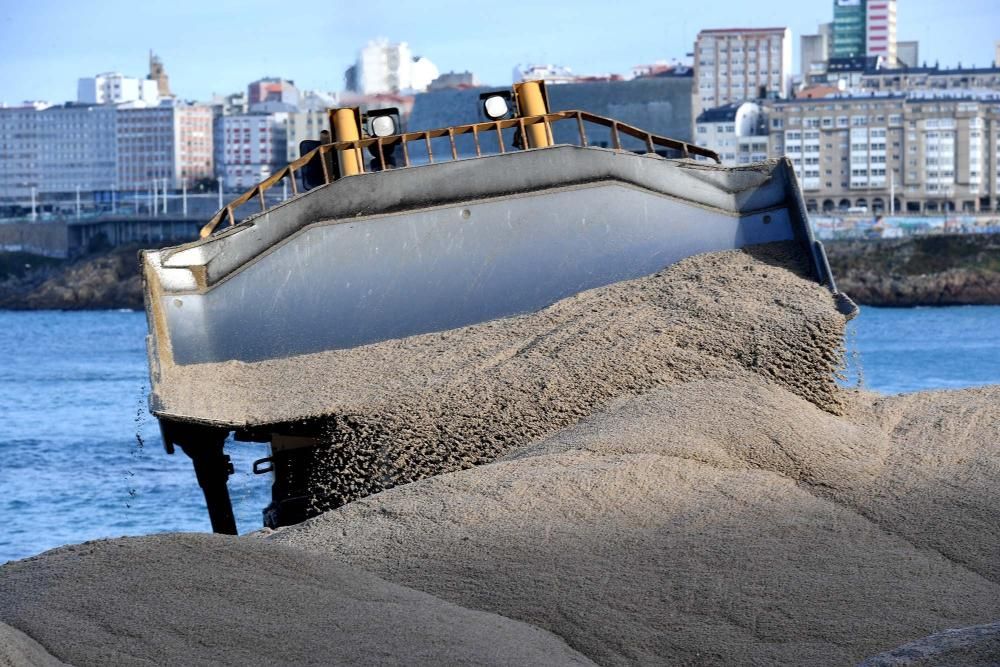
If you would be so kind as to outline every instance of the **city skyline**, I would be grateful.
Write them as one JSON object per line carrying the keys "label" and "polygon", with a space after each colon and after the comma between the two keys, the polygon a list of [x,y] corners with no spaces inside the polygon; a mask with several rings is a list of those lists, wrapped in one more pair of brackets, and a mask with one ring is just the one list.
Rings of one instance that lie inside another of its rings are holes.
{"label": "city skyline", "polygon": [[[796,71],[798,67],[798,39],[832,18],[832,0],[810,0],[798,3],[792,17],[785,2],[760,3],[752,7],[730,0],[713,2],[718,11],[707,14],[702,7],[680,6],[665,8],[648,1],[633,2],[625,12],[608,17],[607,6],[588,0],[576,3],[570,16],[560,7],[534,7],[526,0],[515,0],[496,6],[477,7],[475,20],[462,21],[461,3],[427,2],[418,11],[402,12],[383,0],[366,3],[363,10],[344,4],[342,20],[317,2],[292,13],[279,13],[263,2],[198,4],[188,2],[145,8],[143,17],[134,17],[134,7],[115,0],[93,7],[59,1],[34,5],[12,5],[0,10],[0,57],[8,66],[0,70],[0,101],[12,105],[32,98],[58,103],[73,99],[77,78],[115,70],[129,76],[145,76],[149,48],[160,54],[179,98],[203,100],[245,88],[247,82],[265,76],[291,77],[301,89],[342,90],[344,70],[352,63],[361,45],[378,36],[410,43],[414,53],[431,58],[441,71],[472,70],[486,85],[509,86],[513,67],[520,62],[554,63],[571,67],[578,75],[628,71],[632,66],[661,59],[682,58],[692,50],[697,31],[708,28],[786,26],[792,30]],[[939,0],[900,0],[898,38],[920,40],[922,60],[947,66],[990,65],[998,35],[990,33],[1000,23],[1000,7],[986,0],[964,2],[960,15]],[[652,34],[648,39],[635,39],[641,30]],[[72,32],[52,28],[72,24]]]}

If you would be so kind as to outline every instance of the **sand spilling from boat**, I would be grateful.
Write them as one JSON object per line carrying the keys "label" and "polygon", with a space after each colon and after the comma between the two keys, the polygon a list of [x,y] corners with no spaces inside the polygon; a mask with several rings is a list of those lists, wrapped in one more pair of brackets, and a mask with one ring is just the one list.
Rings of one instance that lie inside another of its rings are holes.
{"label": "sand spilling from boat", "polygon": [[42,557],[0,566],[0,619],[28,633],[61,659],[75,665],[391,665],[434,664],[479,665],[589,665],[593,663],[568,648],[563,641],[533,626],[455,605],[326,558],[256,540],[218,536],[177,534],[94,542],[47,552]]}
{"label": "sand spilling from boat", "polygon": [[622,397],[637,395],[656,387],[707,377],[727,377],[749,370],[836,414],[841,407],[832,372],[840,365],[844,316],[837,312],[830,292],[807,277],[808,257],[796,243],[784,243],[690,257],[652,276],[587,291],[532,314],[357,348],[256,363],[227,362],[165,369],[161,396],[165,413],[209,415],[228,424],[260,424],[323,417],[322,436],[326,444],[319,454],[311,487],[324,489],[323,509],[403,483],[491,461],[571,424]]}

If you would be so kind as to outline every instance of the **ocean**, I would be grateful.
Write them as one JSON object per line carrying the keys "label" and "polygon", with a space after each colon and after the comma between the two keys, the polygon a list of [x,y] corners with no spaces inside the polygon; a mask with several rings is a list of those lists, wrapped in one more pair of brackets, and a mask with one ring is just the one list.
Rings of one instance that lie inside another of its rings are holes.
{"label": "ocean", "polygon": [[[162,447],[156,422],[146,411],[148,381],[145,348],[146,321],[142,313],[127,311],[64,312],[0,312],[0,509],[6,520],[0,535],[0,562],[22,558],[65,544],[106,537],[169,531],[210,531],[210,525],[189,459],[181,453],[168,457]],[[849,365],[844,383],[888,393],[1000,383],[1000,306],[899,309],[862,308],[862,314],[850,324],[847,339]],[[239,531],[248,532],[261,527],[261,511],[269,500],[269,476],[251,474],[252,461],[267,455],[266,444],[230,443],[227,447],[237,473],[229,479]]]}

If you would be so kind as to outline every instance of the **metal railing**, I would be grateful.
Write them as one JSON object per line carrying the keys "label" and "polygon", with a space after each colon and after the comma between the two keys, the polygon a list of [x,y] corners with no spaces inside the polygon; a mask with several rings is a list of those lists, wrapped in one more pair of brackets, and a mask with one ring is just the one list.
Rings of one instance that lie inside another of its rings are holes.
{"label": "metal railing", "polygon": [[[658,147],[678,152],[682,158],[703,157],[722,164],[717,152],[682,141],[656,135],[627,124],[583,111],[562,111],[547,114],[484,122],[438,129],[405,133],[383,137],[370,137],[357,140],[323,144],[279,170],[229,203],[215,214],[201,230],[200,234],[203,238],[212,234],[223,220],[227,219],[230,227],[237,223],[235,212],[237,208],[257,198],[262,212],[267,210],[264,192],[288,178],[293,197],[299,192],[296,174],[318,156],[322,167],[323,183],[328,184],[337,178],[326,156],[332,152],[356,151],[361,173],[365,173],[364,149],[374,146],[379,169],[415,167],[407,145],[419,141],[427,156],[427,163],[436,163],[431,140],[445,138],[449,140],[450,152],[444,160],[461,160],[455,138],[471,134],[476,158],[483,155],[481,136],[495,134],[499,155],[511,151],[505,145],[503,130],[515,128],[519,131],[522,145],[526,136],[525,128],[538,124],[544,125],[549,145],[554,145],[552,126],[559,121],[575,121],[581,147],[589,146],[586,125],[591,124],[610,130],[611,149],[622,150],[622,136],[641,141],[647,152],[654,153]],[[385,147],[397,148],[401,147],[402,165],[395,165],[386,160]]]}

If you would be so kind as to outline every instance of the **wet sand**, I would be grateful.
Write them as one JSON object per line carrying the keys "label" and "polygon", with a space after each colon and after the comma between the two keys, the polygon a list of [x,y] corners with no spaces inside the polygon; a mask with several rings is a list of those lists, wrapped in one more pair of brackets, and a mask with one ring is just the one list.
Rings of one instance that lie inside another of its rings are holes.
{"label": "wet sand", "polygon": [[[72,664],[119,664],[137,661],[242,664],[297,662],[597,664],[851,664],[944,630],[993,623],[1000,618],[1000,465],[1000,387],[888,397],[837,388],[833,375],[840,362],[844,321],[828,291],[797,274],[802,269],[781,246],[689,258],[655,276],[586,292],[533,315],[284,362],[183,370],[194,383],[204,371],[226,380],[221,397],[169,395],[170,403],[208,399],[220,417],[279,422],[299,405],[327,418],[328,491],[342,506],[300,525],[251,537],[167,536],[115,540],[65,548],[0,568],[0,618]],[[279,380],[314,379],[316,390],[306,397],[288,389],[264,404],[250,400]],[[1000,660],[986,643],[969,660]]]}

